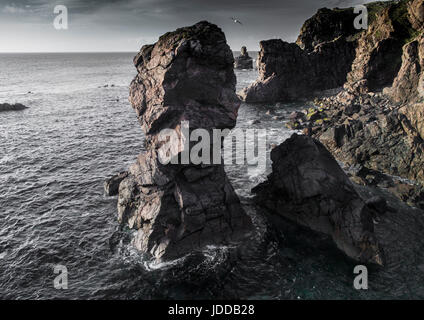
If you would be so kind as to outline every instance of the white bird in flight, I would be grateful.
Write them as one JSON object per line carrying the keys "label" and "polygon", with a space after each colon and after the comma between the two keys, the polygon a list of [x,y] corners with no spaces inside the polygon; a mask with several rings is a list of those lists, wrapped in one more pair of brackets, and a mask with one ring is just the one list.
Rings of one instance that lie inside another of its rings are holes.
{"label": "white bird in flight", "polygon": [[234,23],[240,23],[238,24],[243,25],[240,20],[236,19],[238,18],[231,17],[230,19],[233,20]]}

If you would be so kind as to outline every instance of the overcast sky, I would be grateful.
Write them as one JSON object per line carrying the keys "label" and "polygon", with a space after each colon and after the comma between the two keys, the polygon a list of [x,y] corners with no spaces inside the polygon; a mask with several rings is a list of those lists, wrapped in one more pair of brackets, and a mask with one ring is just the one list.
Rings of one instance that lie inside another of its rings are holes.
{"label": "overcast sky", "polygon": [[[45,52],[78,51],[138,51],[143,44],[155,42],[161,34],[183,26],[191,25],[202,20],[207,20],[220,26],[225,33],[229,44],[234,51],[246,44],[249,50],[258,50],[258,41],[273,38],[281,38],[287,41],[295,41],[303,21],[311,16],[321,7],[346,7],[370,1],[354,0],[239,0],[107,0],[100,1],[90,0],[61,0],[57,1],[41,0],[0,0],[0,52]],[[57,30],[53,27],[54,7],[60,4],[68,7],[69,23],[69,30]],[[239,18],[243,25],[234,23],[229,17]]]}

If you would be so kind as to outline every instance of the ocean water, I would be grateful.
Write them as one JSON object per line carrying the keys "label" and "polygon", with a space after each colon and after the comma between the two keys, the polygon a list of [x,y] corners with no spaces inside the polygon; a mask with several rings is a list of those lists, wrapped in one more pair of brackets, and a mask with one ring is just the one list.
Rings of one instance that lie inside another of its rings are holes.
{"label": "ocean water", "polygon": [[[259,209],[252,205],[250,189],[265,178],[270,169],[269,160],[265,171],[234,164],[227,166],[226,170],[235,188],[256,226],[256,232],[249,241],[238,247],[209,247],[205,250],[165,264],[156,264],[134,250],[119,231],[116,215],[116,197],[105,197],[103,189],[104,179],[127,168],[143,150],[143,133],[128,100],[128,85],[137,72],[133,66],[131,53],[89,53],[83,54],[0,54],[0,103],[23,103],[30,108],[23,111],[0,113],[0,299],[153,299],[305,299],[400,298],[423,297],[423,292],[417,287],[401,285],[407,273],[401,269],[401,275],[379,276],[379,271],[373,271],[378,283],[372,290],[358,291],[353,289],[353,263],[321,237],[305,232],[276,231],[267,224]],[[241,105],[237,128],[267,129],[266,144],[268,152],[272,143],[278,144],[294,133],[285,128],[283,119],[293,110],[305,107],[308,103],[280,105]],[[69,278],[67,291],[54,289],[53,280],[57,276],[53,271],[56,265],[66,266]],[[257,71],[236,71],[238,91],[255,80]]]}

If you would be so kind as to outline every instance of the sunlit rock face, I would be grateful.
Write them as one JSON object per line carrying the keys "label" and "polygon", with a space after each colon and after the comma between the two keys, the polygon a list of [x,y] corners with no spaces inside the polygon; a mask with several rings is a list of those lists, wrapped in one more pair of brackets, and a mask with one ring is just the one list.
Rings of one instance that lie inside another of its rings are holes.
{"label": "sunlit rock face", "polygon": [[[161,150],[166,142],[160,138],[163,129],[172,129],[179,141],[173,144],[167,149],[169,158],[181,160],[183,153],[189,151],[194,146],[186,139],[196,129],[204,129],[209,132],[215,129],[230,129],[235,126],[240,103],[235,93],[236,78],[233,69],[233,56],[222,31],[215,25],[202,21],[192,26],[179,29],[165,34],[153,45],[144,46],[134,59],[138,74],[131,83],[129,100],[135,110],[146,137],[146,150],[129,169],[127,177],[119,184],[118,218],[121,223],[138,232],[133,241],[136,248],[161,260],[178,258],[195,250],[200,250],[207,245],[225,245],[242,238],[252,229],[251,221],[241,206],[237,195],[228,180],[222,164],[168,163],[161,161]],[[189,123],[188,136],[184,130],[184,122]]]}

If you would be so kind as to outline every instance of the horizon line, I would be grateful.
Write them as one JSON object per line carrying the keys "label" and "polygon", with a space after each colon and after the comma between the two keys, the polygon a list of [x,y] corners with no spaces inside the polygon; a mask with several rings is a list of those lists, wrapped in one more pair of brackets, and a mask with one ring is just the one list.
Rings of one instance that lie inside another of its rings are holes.
{"label": "horizon line", "polygon": [[[47,54],[72,53],[136,53],[140,51],[0,51],[0,54]],[[248,52],[259,52],[259,50],[248,50]],[[232,50],[231,48],[231,51],[236,52],[241,51],[239,50]]]}
{"label": "horizon line", "polygon": [[13,54],[20,53],[18,54],[31,53],[136,53],[139,51],[0,51],[0,54]]}

